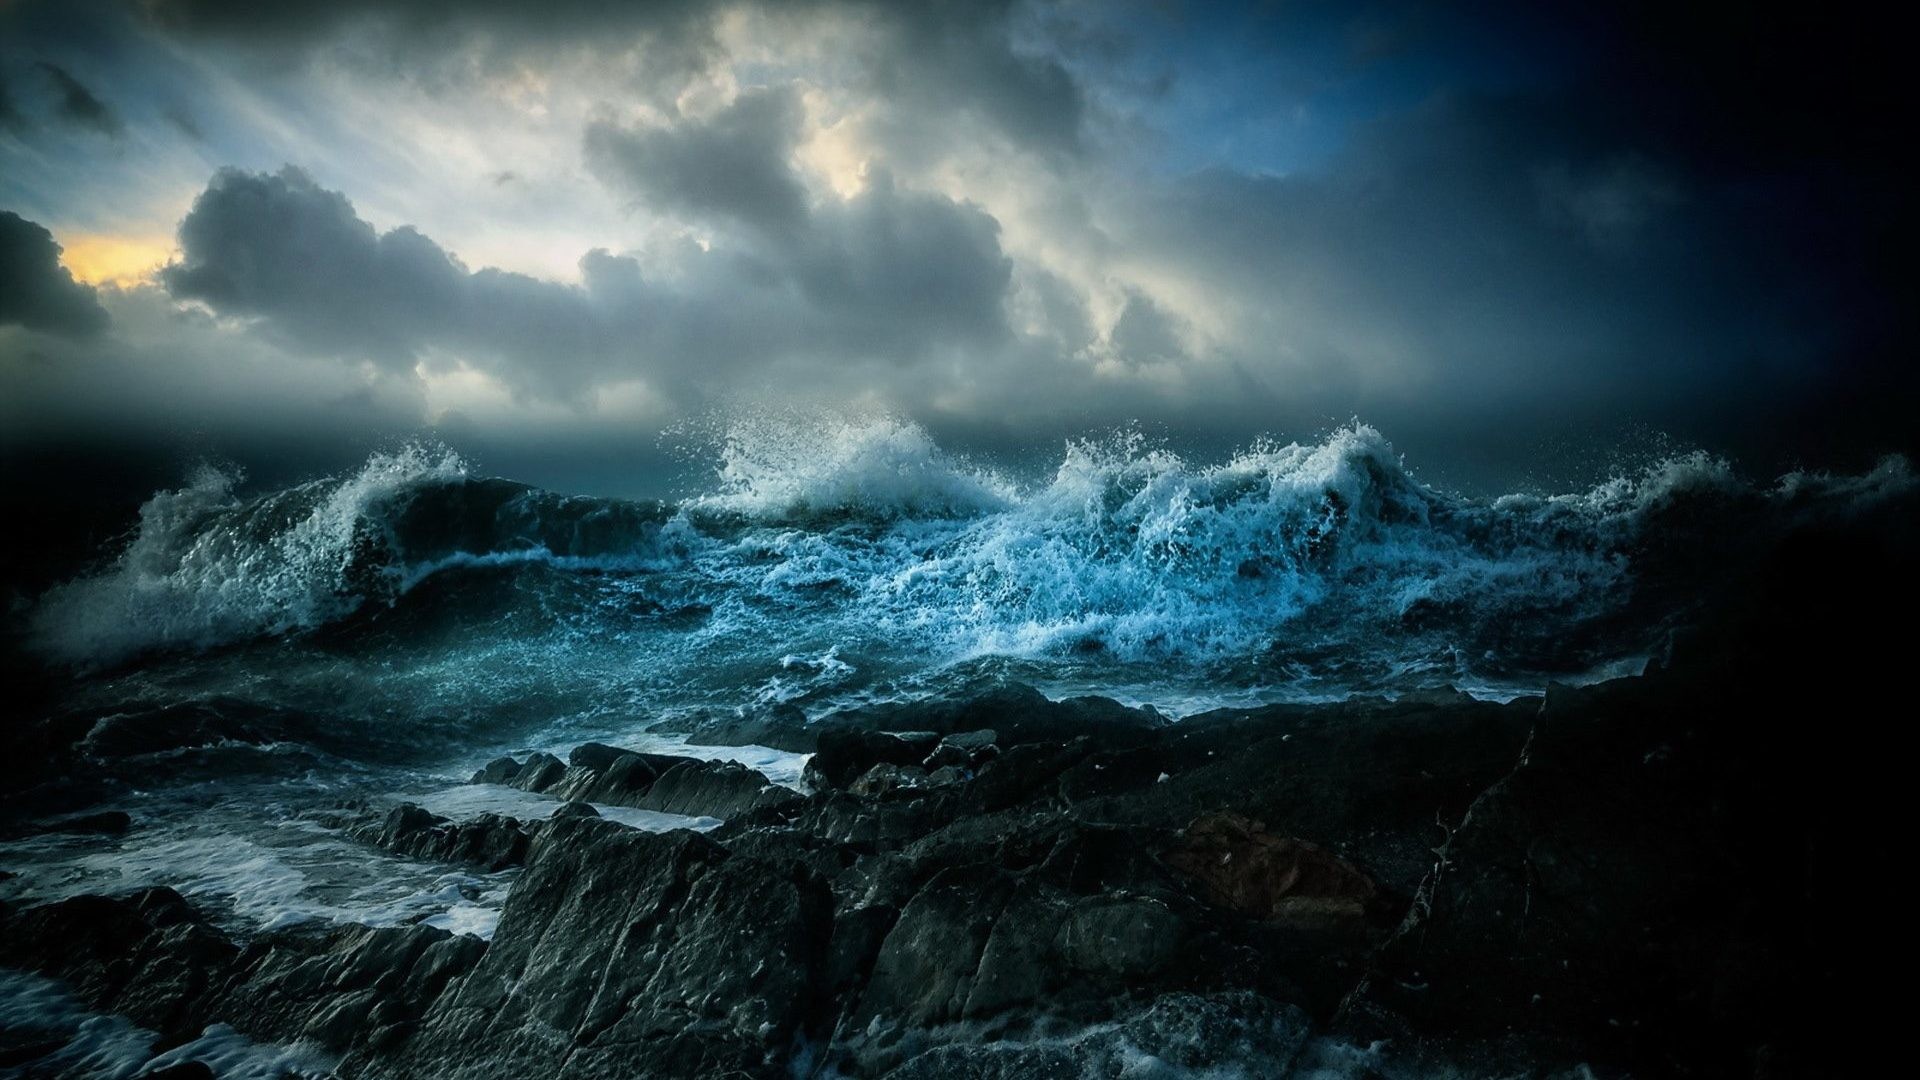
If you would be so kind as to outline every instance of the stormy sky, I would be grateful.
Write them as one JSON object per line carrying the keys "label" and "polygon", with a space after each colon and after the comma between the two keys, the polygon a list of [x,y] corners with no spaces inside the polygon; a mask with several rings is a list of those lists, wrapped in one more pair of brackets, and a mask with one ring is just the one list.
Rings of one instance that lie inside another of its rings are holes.
{"label": "stormy sky", "polygon": [[1356,416],[1383,429],[1415,463],[1508,483],[1575,444],[1659,436],[1773,463],[1839,464],[1914,442],[1909,262],[1911,92],[1892,28],[1820,6],[1723,13],[1653,4],[1551,14],[1536,5],[1338,4],[737,2],[239,0],[9,1],[0,13],[0,446],[16,462],[105,447],[155,460],[222,454],[259,467],[336,467],[396,438],[440,438],[494,471],[577,491],[658,494],[675,432],[769,404],[905,414],[956,448],[992,455],[1131,424],[1167,440],[1227,446],[1264,434],[1303,439]]}

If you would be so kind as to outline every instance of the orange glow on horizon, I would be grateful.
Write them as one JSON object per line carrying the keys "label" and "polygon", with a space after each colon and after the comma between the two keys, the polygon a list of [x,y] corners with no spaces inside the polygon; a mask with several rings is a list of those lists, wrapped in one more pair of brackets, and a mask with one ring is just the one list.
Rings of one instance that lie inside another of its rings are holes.
{"label": "orange glow on horizon", "polygon": [[127,286],[149,280],[156,270],[168,262],[175,248],[171,237],[150,237],[89,233],[82,233],[55,237],[62,247],[61,261],[77,281],[91,285]]}

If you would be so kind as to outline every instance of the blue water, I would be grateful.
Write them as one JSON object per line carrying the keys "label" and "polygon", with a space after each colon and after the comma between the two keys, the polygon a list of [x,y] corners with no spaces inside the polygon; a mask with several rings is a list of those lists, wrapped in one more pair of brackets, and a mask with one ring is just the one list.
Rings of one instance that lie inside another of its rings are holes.
{"label": "blue water", "polygon": [[97,573],[51,591],[32,613],[31,642],[48,663],[94,672],[89,694],[154,701],[214,694],[327,713],[342,722],[418,725],[454,742],[478,732],[591,731],[603,723],[791,703],[811,714],[862,701],[960,692],[987,679],[1018,678],[1054,695],[1097,691],[1179,715],[1214,705],[1454,686],[1493,696],[1538,691],[1546,682],[1634,671],[1713,586],[1716,573],[1791,523],[1855,510],[1913,488],[1911,468],[1897,457],[1860,476],[1798,474],[1755,485],[1705,453],[1673,457],[1583,491],[1470,500],[1424,486],[1379,431],[1356,423],[1315,444],[1257,444],[1216,463],[1193,462],[1129,436],[1068,445],[1049,479],[1024,485],[946,453],[910,422],[869,420],[742,425],[718,441],[709,491],[673,504],[570,497],[476,474],[451,450],[418,446],[372,457],[359,472],[258,495],[241,495],[236,478],[209,469],[148,501],[127,547]]}

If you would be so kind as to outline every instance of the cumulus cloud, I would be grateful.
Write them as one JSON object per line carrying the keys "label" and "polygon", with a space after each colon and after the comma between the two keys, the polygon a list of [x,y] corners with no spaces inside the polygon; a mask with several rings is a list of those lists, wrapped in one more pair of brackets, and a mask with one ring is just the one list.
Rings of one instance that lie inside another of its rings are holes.
{"label": "cumulus cloud", "polygon": [[742,225],[777,240],[791,240],[806,216],[806,190],[790,166],[802,112],[796,96],[788,87],[747,90],[706,122],[627,128],[604,118],[589,125],[585,135],[586,160],[596,173],[661,210]]}
{"label": "cumulus cloud", "polygon": [[0,210],[0,325],[9,324],[70,335],[89,335],[105,329],[109,320],[93,289],[76,282],[59,260],[61,249],[48,230],[13,213]]}
{"label": "cumulus cloud", "polygon": [[180,260],[161,271],[161,280],[174,298],[201,303],[220,315],[253,319],[267,336],[311,352],[367,361],[396,372],[450,365],[482,371],[526,397],[578,401],[600,387],[637,377],[682,395],[710,388],[716,377],[783,364],[804,366],[874,360],[908,364],[952,347],[995,343],[1007,334],[1003,302],[1011,267],[997,245],[997,225],[983,212],[936,195],[899,190],[883,176],[847,203],[807,210],[776,242],[708,250],[687,244],[674,252],[656,281],[636,258],[595,250],[581,260],[582,285],[569,285],[490,268],[472,271],[434,241],[408,226],[381,232],[359,216],[344,194],[323,188],[299,168],[269,174],[229,169],[217,174],[179,226]]}
{"label": "cumulus cloud", "polygon": [[[147,0],[136,8],[29,0],[0,7],[0,55],[17,109],[0,94],[0,197],[66,236],[178,236],[180,256],[142,296],[213,313],[167,333],[212,335],[209,352],[411,388],[413,405],[473,432],[524,421],[557,438],[618,399],[651,424],[727,394],[809,395],[892,407],[979,442],[1013,443],[1130,421],[1235,439],[1362,418],[1439,443],[1629,421],[1677,428],[1720,414],[1731,429],[1791,430],[1778,418],[1825,394],[1900,403],[1913,384],[1904,270],[1912,221],[1909,177],[1886,151],[1885,132],[1906,129],[1912,95],[1861,26],[1758,12],[1735,28],[1682,12],[1500,5],[1465,16],[1421,0],[1222,9],[1036,0],[674,0],[665,3]],[[127,137],[74,138],[44,63],[78,76]],[[121,327],[122,293],[105,290],[116,338],[159,331],[152,317]]]}

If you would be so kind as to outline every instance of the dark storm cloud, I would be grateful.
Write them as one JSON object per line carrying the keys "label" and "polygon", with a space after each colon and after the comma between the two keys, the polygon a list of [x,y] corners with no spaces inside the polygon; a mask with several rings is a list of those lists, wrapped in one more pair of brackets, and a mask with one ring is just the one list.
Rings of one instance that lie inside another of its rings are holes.
{"label": "dark storm cloud", "polygon": [[374,27],[390,33],[407,47],[428,49],[467,44],[477,36],[506,48],[642,34],[698,50],[710,47],[709,21],[713,5],[705,0],[637,0],[627,3],[598,0],[546,0],[540,4],[511,0],[283,0],[272,4],[248,0],[147,0],[146,10],[157,25],[177,33],[214,36],[241,42],[305,46],[348,29]]}
{"label": "dark storm cloud", "polygon": [[924,3],[890,4],[880,1],[852,5],[889,30],[884,46],[868,59],[872,93],[909,114],[957,108],[973,113],[1028,148],[1056,154],[1080,150],[1087,105],[1085,93],[1058,57],[1014,48],[1011,22],[1018,5],[1014,0],[933,0]]}
{"label": "dark storm cloud", "polygon": [[220,314],[261,319],[270,335],[310,351],[368,360],[395,372],[411,372],[422,350],[435,345],[459,349],[521,393],[563,398],[579,394],[591,381],[584,366],[599,358],[603,345],[594,312],[579,289],[491,269],[473,273],[433,241],[408,226],[381,233],[358,215],[344,194],[319,187],[305,172],[289,167],[271,175],[228,169],[217,174],[181,223],[178,236],[183,258],[160,272],[163,285],[177,299],[199,301]]}
{"label": "dark storm cloud", "polygon": [[[1361,417],[1424,449],[1571,424],[1647,423],[1690,437],[1712,415],[1731,433],[1861,431],[1862,444],[1912,441],[1912,322],[1902,278],[1913,247],[1911,179],[1899,142],[1913,126],[1903,39],[1863,17],[1768,7],[1731,17],[1655,4],[1588,6],[1298,3],[1223,5],[817,0],[639,4],[151,0],[138,6],[0,4],[0,56],[13,92],[3,200],[71,237],[153,239],[217,163],[312,162],[326,189],[301,172],[220,174],[181,225],[182,256],[150,300],[193,300],[221,316],[204,329],[255,364],[298,363],[402,384],[421,400],[455,363],[489,374],[520,400],[491,420],[554,433],[584,419],[521,405],[582,400],[637,379],[675,407],[733,387],[885,402],[941,428],[1008,442],[1133,420],[1227,440]],[[43,62],[57,63],[121,112],[128,139],[61,138]],[[455,255],[561,275],[566,257],[592,246],[575,285],[463,264]],[[124,290],[104,290],[117,342],[131,333]],[[164,111],[178,103],[206,138],[184,136]]]}
{"label": "dark storm cloud", "polygon": [[38,66],[56,91],[56,115],[68,123],[117,138],[125,133],[125,125],[115,110],[97,97],[92,91],[69,72],[56,64],[43,62]]}
{"label": "dark storm cloud", "polygon": [[[1563,427],[1610,430],[1626,422],[1646,423],[1748,452],[1773,455],[1847,428],[1846,441],[1885,447],[1905,423],[1863,401],[1914,400],[1897,287],[1848,244],[1819,242],[1871,232],[1851,185],[1757,197],[1750,181],[1633,153],[1633,143],[1569,133],[1567,111],[1485,100],[1442,103],[1368,133],[1328,169],[1277,178],[1216,169],[1174,184],[1138,214],[1120,242],[1235,303],[1246,319],[1226,351],[1278,399],[1369,419],[1391,432],[1453,447],[1496,444],[1505,457]],[[1225,408],[1208,403],[1203,416],[1226,416]]]}
{"label": "dark storm cloud", "polygon": [[625,4],[598,0],[553,0],[535,5],[508,0],[291,0],[271,4],[234,0],[150,0],[147,8],[157,25],[177,35],[202,36],[270,49],[314,50],[357,30],[387,53],[392,64],[417,71],[459,50],[477,49],[483,57],[509,60],[561,48],[623,50],[643,46],[642,80],[658,80],[668,88],[724,58],[716,34],[716,19],[728,9],[759,10],[778,20],[840,20],[835,50],[858,48],[866,91],[890,104],[903,131],[915,130],[914,116],[956,112],[977,117],[1027,149],[1056,154],[1079,148],[1087,95],[1057,57],[1016,47],[1014,21],[1023,5],[1014,0],[747,0],[639,0]]}
{"label": "dark storm cloud", "polygon": [[175,297],[201,301],[223,314],[270,317],[280,331],[321,348],[354,351],[388,365],[410,368],[426,329],[441,322],[461,300],[467,274],[446,252],[410,228],[381,234],[358,216],[344,195],[318,187],[304,172],[290,168],[272,176],[225,169],[217,174],[180,225],[178,237],[184,258],[162,271],[162,282]]}
{"label": "dark storm cloud", "polygon": [[909,360],[930,343],[990,344],[1007,333],[1002,306],[1013,277],[1011,263],[999,249],[999,223],[978,208],[939,195],[900,189],[884,169],[873,170],[863,191],[847,200],[828,199],[810,208],[803,183],[790,160],[800,135],[801,108],[790,89],[750,91],[706,122],[684,121],[670,131],[638,131],[596,122],[586,133],[587,160],[615,188],[637,192],[660,210],[699,221],[746,224],[752,232],[740,250],[740,283],[713,282],[714,289],[751,288],[755,276],[770,275],[810,310],[799,325],[825,317],[836,323],[838,342],[862,352],[891,351]]}
{"label": "dark storm cloud", "polygon": [[471,272],[451,254],[410,227],[381,232],[359,217],[347,198],[290,167],[272,175],[226,169],[217,175],[179,227],[182,259],[162,271],[161,280],[175,298],[203,303],[221,315],[257,318],[268,335],[308,351],[366,360],[403,373],[436,350],[493,375],[521,395],[577,401],[595,388],[636,376],[674,393],[693,392],[714,376],[785,362],[891,360],[905,363],[953,346],[993,343],[1006,335],[1003,306],[1011,272],[992,219],[977,209],[933,195],[898,191],[884,176],[850,202],[806,213],[791,233],[762,248],[687,250],[671,280],[649,281],[635,258],[591,251],[582,261],[583,286],[569,286],[490,268]]}
{"label": "dark storm cloud", "polygon": [[747,226],[773,238],[790,238],[806,216],[806,190],[789,165],[801,119],[801,106],[791,89],[749,89],[708,122],[652,128],[626,128],[605,119],[590,124],[584,140],[589,167],[615,186],[632,192],[656,209],[671,214],[713,217]]}
{"label": "dark storm cloud", "polygon": [[109,321],[92,288],[77,283],[59,261],[61,249],[48,230],[13,213],[0,210],[0,325],[17,324],[29,328],[73,335],[89,335],[104,329]]}
{"label": "dark storm cloud", "polygon": [[1134,362],[1178,360],[1186,351],[1178,338],[1173,319],[1155,305],[1151,298],[1138,292],[1131,292],[1109,336],[1119,359]]}

